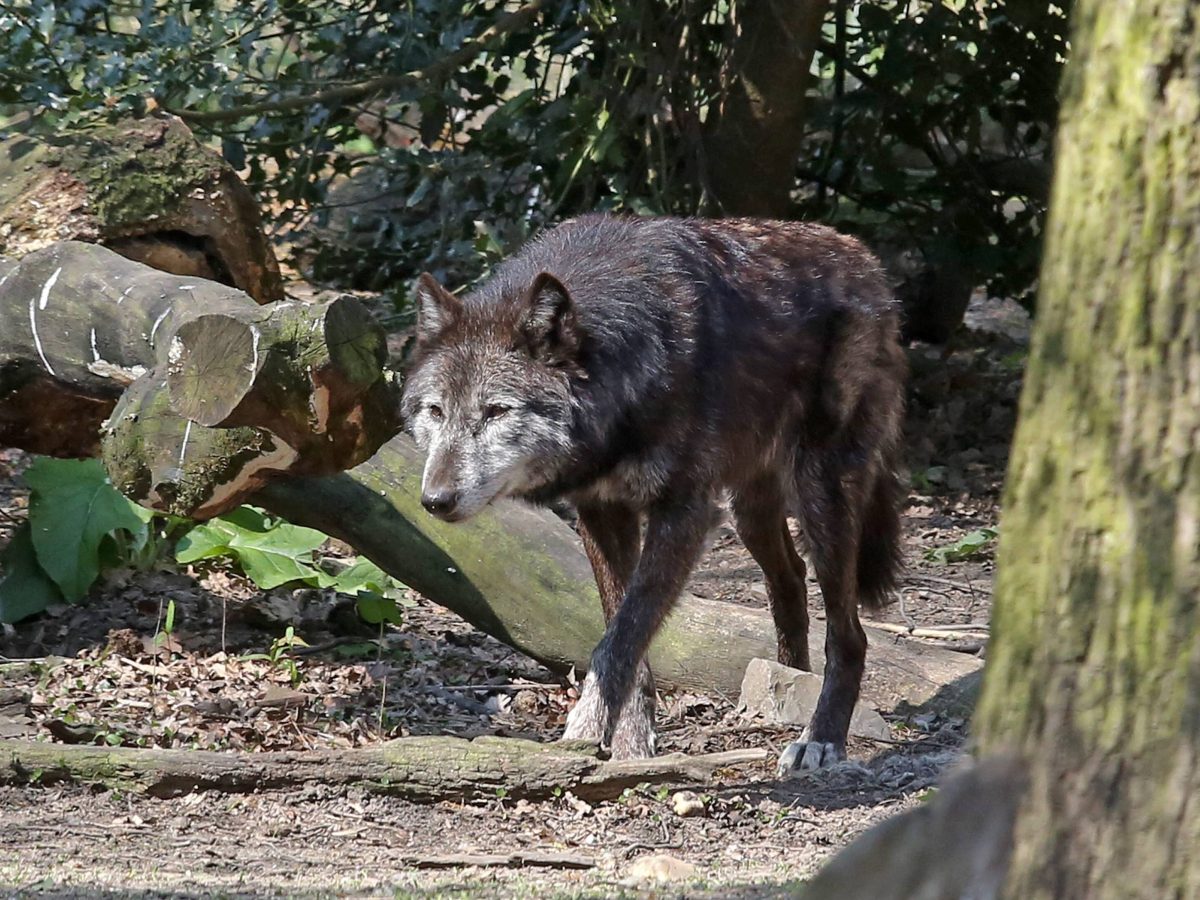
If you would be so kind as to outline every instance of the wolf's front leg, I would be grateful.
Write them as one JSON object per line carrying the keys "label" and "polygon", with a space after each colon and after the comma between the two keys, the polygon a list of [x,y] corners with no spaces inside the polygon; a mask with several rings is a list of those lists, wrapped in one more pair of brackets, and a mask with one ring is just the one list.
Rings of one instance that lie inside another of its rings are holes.
{"label": "wolf's front leg", "polygon": [[[596,579],[606,623],[611,621],[621,606],[641,554],[641,515],[632,505],[609,501],[578,504],[580,535]],[[654,681],[648,664],[644,660],[639,664],[635,687],[619,715],[612,737],[612,754],[619,758],[645,758],[653,756],[655,743],[654,716],[656,703]],[[605,729],[595,677],[591,677],[584,681],[584,696],[568,718],[566,737],[602,741]]]}
{"label": "wolf's front leg", "polygon": [[656,698],[654,680],[648,664],[643,660],[639,663],[636,681],[628,699],[621,708],[614,726],[609,723],[609,708],[605,703],[593,668],[584,680],[580,700],[568,715],[564,739],[579,739],[595,741],[610,747],[614,759],[635,759],[653,757],[656,744],[655,719]]}
{"label": "wolf's front leg", "polygon": [[[706,537],[715,520],[715,506],[710,495],[687,495],[659,503],[649,511],[644,546],[624,600],[610,619],[605,635],[592,655],[590,669],[578,704],[568,717],[565,738],[598,739],[602,744],[611,746],[614,756],[650,755],[653,751],[653,683],[644,657],[647,648],[687,580],[703,548]],[[641,688],[634,694],[635,682]]]}

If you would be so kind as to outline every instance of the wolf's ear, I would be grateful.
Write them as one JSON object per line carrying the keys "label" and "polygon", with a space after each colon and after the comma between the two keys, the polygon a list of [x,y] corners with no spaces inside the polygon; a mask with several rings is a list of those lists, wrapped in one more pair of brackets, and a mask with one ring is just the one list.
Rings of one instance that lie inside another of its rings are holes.
{"label": "wolf's ear", "polygon": [[575,305],[565,286],[552,274],[543,271],[533,281],[524,298],[525,308],[518,328],[533,358],[554,365],[575,361],[580,341]]}
{"label": "wolf's ear", "polygon": [[416,336],[419,343],[431,341],[456,319],[462,310],[462,301],[443,287],[430,273],[426,272],[419,277],[416,300],[417,315],[416,328]]}

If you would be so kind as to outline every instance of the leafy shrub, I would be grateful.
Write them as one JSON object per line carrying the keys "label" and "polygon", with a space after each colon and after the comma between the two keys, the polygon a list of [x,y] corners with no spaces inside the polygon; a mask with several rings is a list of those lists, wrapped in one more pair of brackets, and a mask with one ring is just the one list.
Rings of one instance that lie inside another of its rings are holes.
{"label": "leafy shrub", "polygon": [[54,602],[81,600],[105,569],[120,566],[147,567],[157,561],[172,537],[187,529],[176,544],[176,562],[189,563],[218,558],[232,561],[262,590],[293,583],[328,589],[358,597],[359,612],[369,623],[398,622],[399,584],[370,561],[362,558],[339,570],[316,557],[316,550],[328,539],[323,533],[276,519],[253,507],[244,507],[195,527],[187,520],[157,515],[131,502],[114,488],[97,460],[63,460],[38,458],[23,476],[30,488],[29,519],[17,529],[0,559],[0,622],[11,623],[38,613]]}
{"label": "leafy shrub", "polygon": [[[18,2],[0,8],[0,109],[17,116],[14,124],[51,131],[160,107],[180,112],[195,129],[219,141],[227,160],[244,171],[280,231],[307,225],[304,257],[317,277],[407,295],[406,280],[425,268],[457,284],[477,276],[490,259],[549,221],[596,208],[646,213],[694,214],[705,210],[703,125],[727,91],[736,16],[744,0],[550,0],[508,33],[493,34],[483,53],[455,56],[456,50],[514,12],[503,0],[370,0],[350,5],[327,0],[255,0],[241,5],[198,0],[162,4],[66,0],[50,3]],[[962,267],[962,277],[1009,297],[1029,294],[1039,258],[1059,70],[1066,53],[1069,0],[1009,0],[984,4],[955,0],[833,0],[817,60],[812,109],[793,192],[794,215],[830,220],[875,240],[915,249],[931,262]],[[361,179],[358,197],[337,194]]]}

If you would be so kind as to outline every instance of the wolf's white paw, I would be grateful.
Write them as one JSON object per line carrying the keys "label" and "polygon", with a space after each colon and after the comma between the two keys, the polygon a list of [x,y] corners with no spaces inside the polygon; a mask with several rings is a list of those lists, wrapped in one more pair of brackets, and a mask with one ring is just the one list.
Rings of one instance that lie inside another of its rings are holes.
{"label": "wolf's white paw", "polygon": [[647,720],[644,716],[631,714],[626,712],[620,718],[612,739],[611,755],[612,759],[647,759],[655,756],[656,744],[656,735],[652,720]]}
{"label": "wolf's white paw", "polygon": [[568,714],[563,740],[586,740],[602,743],[605,737],[604,732],[607,716],[607,708],[596,685],[596,680],[590,672],[582,685],[580,699]]}
{"label": "wolf's white paw", "polygon": [[786,778],[801,772],[810,771],[831,766],[845,759],[845,751],[832,743],[827,742],[807,741],[802,739],[789,745],[782,754],[778,764],[777,777]]}

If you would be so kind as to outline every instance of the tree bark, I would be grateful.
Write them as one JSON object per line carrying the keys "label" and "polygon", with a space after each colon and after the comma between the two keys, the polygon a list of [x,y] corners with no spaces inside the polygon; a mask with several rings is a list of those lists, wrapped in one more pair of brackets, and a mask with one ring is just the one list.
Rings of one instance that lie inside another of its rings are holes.
{"label": "tree bark", "polygon": [[0,144],[0,254],[19,257],[65,239],[101,243],[126,257],[174,274],[217,281],[241,289],[260,303],[283,299],[282,281],[274,254],[262,231],[257,202],[229,165],[217,154],[202,146],[179,118],[158,116],[46,139],[17,135]]}
{"label": "tree bark", "polygon": [[398,427],[393,392],[382,375],[386,337],[357,302],[347,298],[324,304],[276,303],[261,307],[240,291],[207,281],[166,274],[126,259],[98,245],[66,241],[28,255],[17,266],[0,260],[0,445],[57,455],[95,455],[105,417],[105,457],[113,481],[133,498],[164,511],[199,517],[225,511],[262,486],[268,474],[281,472],[327,473],[348,468],[368,458]]}
{"label": "tree bark", "polygon": [[1005,893],[1019,898],[1200,897],[1200,512],[1200,201],[1200,4],[1192,0],[1145,3],[1080,0],[1075,7],[1074,57],[1068,65],[1041,295],[1006,492],[991,654],[974,729],[981,751],[1015,750],[1028,761],[1030,786],[1018,819],[1015,854]]}
{"label": "tree bark", "polygon": [[[420,507],[422,456],[406,437],[391,440],[369,461],[347,473],[325,478],[290,478],[271,483],[254,501],[293,522],[313,527],[346,541],[390,574],[494,636],[561,673],[572,667],[584,672],[604,627],[594,578],[574,532],[553,513],[510,502],[497,503],[466,524],[443,524]],[[666,622],[650,650],[650,660],[660,684],[736,696],[749,659],[776,656],[775,629],[766,611],[684,596]],[[863,690],[865,701],[887,711],[902,703],[921,704],[937,696],[939,707],[969,708],[980,661],[953,652],[916,647],[868,627],[871,644]],[[814,620],[810,638],[816,671],[823,665],[824,624]]]}
{"label": "tree bark", "polygon": [[66,745],[20,740],[0,741],[0,783],[52,783],[68,781],[165,797],[180,796],[199,789],[239,793],[295,787],[311,782],[342,788],[354,787],[416,801],[494,799],[501,788],[510,799],[545,799],[567,789],[585,801],[613,799],[639,784],[707,784],[717,770],[765,760],[766,749],[731,751],[690,757],[677,753],[646,760],[601,761],[593,747],[578,742],[547,744],[512,738],[482,737],[471,740],[453,737],[431,736],[402,738],[364,749],[250,753]]}
{"label": "tree bark", "polygon": [[705,145],[705,185],[719,214],[746,215],[786,218],[792,209],[791,193],[795,184],[797,158],[804,132],[806,92],[812,63],[829,0],[755,0],[734,5],[737,36],[733,49],[722,102],[707,122]]}

